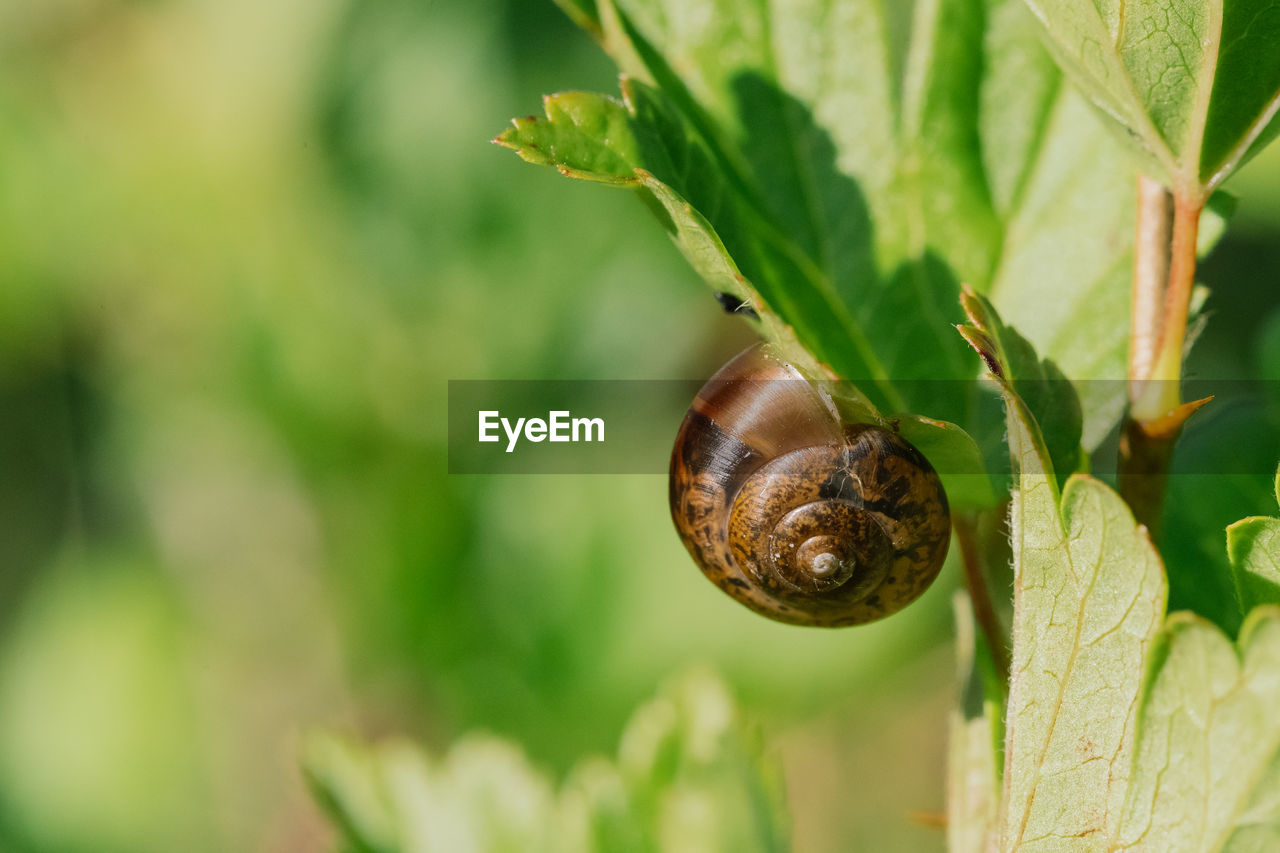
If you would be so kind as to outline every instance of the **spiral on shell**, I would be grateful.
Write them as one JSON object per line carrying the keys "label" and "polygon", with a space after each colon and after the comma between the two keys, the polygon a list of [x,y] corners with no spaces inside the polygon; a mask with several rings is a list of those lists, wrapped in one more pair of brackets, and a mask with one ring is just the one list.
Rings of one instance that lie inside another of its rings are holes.
{"label": "spiral on shell", "polygon": [[675,526],[695,561],[710,580],[748,608],[780,621],[802,625],[839,626],[864,623],[887,616],[917,599],[939,574],[950,540],[950,514],[940,478],[921,452],[890,429],[876,424],[843,424],[832,401],[791,366],[757,345],[739,355],[708,381],[696,397],[679,430],[670,465],[670,505]]}

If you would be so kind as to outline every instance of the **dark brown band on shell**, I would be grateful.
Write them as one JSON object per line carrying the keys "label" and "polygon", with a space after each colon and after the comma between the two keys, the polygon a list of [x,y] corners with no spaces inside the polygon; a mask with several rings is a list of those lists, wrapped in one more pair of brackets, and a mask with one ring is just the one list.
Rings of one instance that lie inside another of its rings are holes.
{"label": "dark brown band on shell", "polygon": [[791,367],[770,358],[757,346],[735,359],[703,387],[680,429],[671,461],[670,497],[673,519],[684,543],[706,576],[742,604],[775,619],[796,624],[831,626],[865,623],[897,611],[923,593],[940,571],[951,537],[946,497],[936,472],[915,448],[889,430],[873,425],[840,426],[829,403]]}

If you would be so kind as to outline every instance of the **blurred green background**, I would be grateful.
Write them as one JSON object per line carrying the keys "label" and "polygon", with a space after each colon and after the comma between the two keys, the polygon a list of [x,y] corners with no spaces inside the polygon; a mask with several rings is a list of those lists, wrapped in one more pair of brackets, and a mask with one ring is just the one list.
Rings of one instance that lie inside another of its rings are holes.
{"label": "blurred green background", "polygon": [[[942,849],[942,832],[912,812],[941,812],[945,717],[952,694],[949,599],[956,572],[895,620],[834,633],[774,625],[733,604],[699,576],[670,527],[662,476],[465,477],[446,474],[446,380],[469,378],[687,378],[707,375],[747,341],[632,197],[561,179],[487,143],[508,117],[538,111],[541,93],[572,88],[615,91],[613,67],[547,0],[275,0],[12,0],[0,5],[0,851],[326,851],[333,837],[307,796],[298,767],[299,735],[314,727],[340,727],[371,737],[404,732],[436,751],[477,728],[519,741],[539,767],[561,774],[583,753],[612,752],[627,713],[670,673],[703,661],[722,671],[786,771],[799,851]],[[1280,352],[1275,313],[1280,275],[1280,155],[1273,149],[1228,187],[1243,196],[1231,234],[1204,269],[1214,315],[1193,362],[1200,375],[1265,376],[1258,353]],[[1252,490],[1233,487],[1223,520],[1264,511],[1268,468]],[[1186,549],[1222,547],[1204,536]]]}

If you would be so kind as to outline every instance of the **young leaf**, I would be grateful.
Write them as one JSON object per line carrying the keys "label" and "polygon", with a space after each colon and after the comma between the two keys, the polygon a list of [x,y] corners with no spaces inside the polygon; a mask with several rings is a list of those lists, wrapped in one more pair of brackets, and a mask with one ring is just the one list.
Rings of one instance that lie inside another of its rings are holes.
{"label": "young leaf", "polygon": [[[1041,436],[1050,464],[1048,470],[1066,475],[1076,471],[1081,465],[1080,441],[1082,426],[1081,406],[1074,388],[1052,361],[1039,358],[1032,345],[1014,329],[1004,323],[988,300],[966,288],[960,300],[971,325],[958,326],[960,333],[983,358],[989,371],[1001,386],[1007,386],[1033,418],[1037,436]],[[1056,428],[1044,439],[1039,424],[1054,424]]]}
{"label": "young leaf", "polygon": [[[1229,526],[1226,531],[1228,556],[1232,567],[1238,600],[1243,614],[1260,604],[1280,604],[1280,519],[1272,517],[1251,517],[1239,521]],[[1276,483],[1276,499],[1280,502],[1280,471]]]}
{"label": "young leaf", "polygon": [[1280,131],[1276,118],[1280,96],[1280,9],[1270,0],[1202,0],[1083,3],[1070,0],[1026,0],[1044,24],[1061,65],[1102,110],[1120,124],[1149,171],[1187,198],[1200,200]]}
{"label": "young leaf", "polygon": [[1166,589],[1160,560],[1144,529],[1136,525],[1125,503],[1106,485],[1084,475],[1073,475],[1059,494],[1052,461],[1030,409],[1018,393],[1019,373],[1040,363],[1031,352],[1006,349],[1009,333],[987,303],[970,293],[965,306],[975,325],[960,330],[984,359],[1004,395],[1016,478],[1010,525],[1014,559],[1013,655],[1006,720],[1004,787],[1000,826],[1001,850],[1063,849],[1067,839],[1077,839],[1081,849],[1102,849],[1117,833],[1134,746],[1137,706],[1143,684],[1144,660],[1155,639],[1164,610]]}
{"label": "young leaf", "polygon": [[1151,656],[1153,662],[1139,717],[1140,731],[1132,780],[1116,849],[1156,851],[1181,850],[1266,850],[1280,835],[1280,716],[1280,608],[1266,607],[1253,611],[1242,628],[1238,649],[1214,626],[1190,614],[1175,614],[1165,627]]}

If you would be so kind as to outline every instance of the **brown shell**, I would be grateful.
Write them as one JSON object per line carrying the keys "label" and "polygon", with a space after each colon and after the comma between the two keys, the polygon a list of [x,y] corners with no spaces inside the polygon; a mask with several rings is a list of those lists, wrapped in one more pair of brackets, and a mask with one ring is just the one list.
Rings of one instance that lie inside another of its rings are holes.
{"label": "brown shell", "polygon": [[[888,429],[871,425],[841,425],[830,402],[791,367],[756,346],[739,355],[709,381],[698,394],[677,435],[670,468],[670,504],[676,528],[695,561],[710,580],[747,607],[772,618],[793,624],[835,626],[865,623],[894,613],[921,595],[939,573],[951,538],[946,494],[934,469],[914,447]],[[805,572],[806,551],[816,546],[837,556],[840,569],[827,576]]]}

